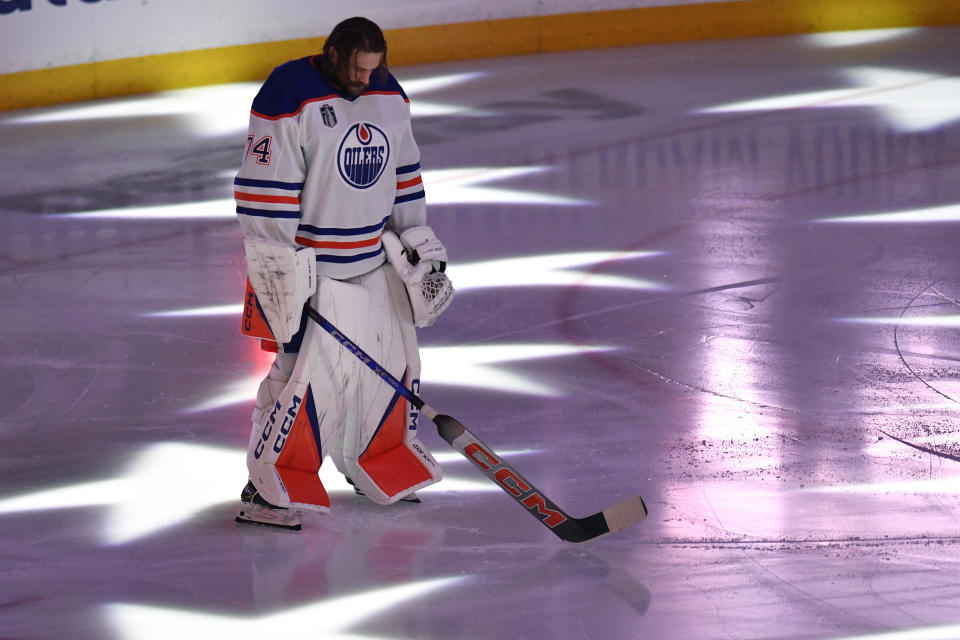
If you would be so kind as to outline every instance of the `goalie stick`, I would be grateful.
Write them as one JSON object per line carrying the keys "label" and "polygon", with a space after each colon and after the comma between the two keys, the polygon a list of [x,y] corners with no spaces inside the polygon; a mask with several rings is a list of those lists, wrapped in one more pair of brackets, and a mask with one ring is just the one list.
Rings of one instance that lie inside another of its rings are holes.
{"label": "goalie stick", "polygon": [[647,517],[647,508],[640,495],[634,496],[604,510],[582,518],[571,517],[453,417],[439,413],[408,389],[351,340],[314,309],[307,305],[306,313],[344,347],[353,354],[390,386],[434,422],[441,437],[477,466],[486,475],[561,539],[570,542],[585,542],[626,528]]}

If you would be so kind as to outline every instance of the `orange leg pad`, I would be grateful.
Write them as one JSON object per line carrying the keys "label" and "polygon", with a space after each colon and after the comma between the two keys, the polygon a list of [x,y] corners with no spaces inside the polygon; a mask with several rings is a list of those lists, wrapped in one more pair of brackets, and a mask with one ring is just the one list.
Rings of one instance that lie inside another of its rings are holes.
{"label": "orange leg pad", "polygon": [[[365,459],[374,457],[403,443],[407,424],[407,416],[408,402],[403,398],[396,394],[373,438],[368,444],[360,458],[361,464]],[[406,375],[402,380],[405,384]]]}
{"label": "orange leg pad", "polygon": [[[387,496],[392,497],[420,483],[431,479],[431,473],[424,466],[422,461],[405,446],[404,439],[407,424],[408,402],[397,393],[392,404],[388,409],[374,437],[358,460],[360,466]],[[402,380],[406,382],[406,374]]]}
{"label": "orange leg pad", "polygon": [[403,444],[372,456],[363,456],[360,461],[360,465],[386,495],[392,497],[421,483],[429,480],[433,477],[421,460]]}
{"label": "orange leg pad", "polygon": [[286,488],[291,502],[330,508],[330,501],[323,485],[318,476],[316,471],[307,471],[282,467],[278,465],[277,469]]}
{"label": "orange leg pad", "polygon": [[300,406],[282,451],[276,463],[276,467],[287,490],[291,502],[317,505],[326,507],[330,506],[329,498],[318,475],[319,469],[322,461],[318,443],[318,435],[315,430],[315,410],[311,389],[308,384],[304,402]]}

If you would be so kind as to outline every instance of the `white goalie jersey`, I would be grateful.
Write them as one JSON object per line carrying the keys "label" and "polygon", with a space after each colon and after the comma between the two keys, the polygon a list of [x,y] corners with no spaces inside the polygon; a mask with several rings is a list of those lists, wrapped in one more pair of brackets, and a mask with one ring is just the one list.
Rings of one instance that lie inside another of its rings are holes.
{"label": "white goalie jersey", "polygon": [[409,102],[398,82],[389,73],[375,74],[366,92],[353,99],[343,96],[321,75],[315,56],[288,62],[274,70],[254,100],[244,160],[235,181],[236,210],[245,236],[261,238],[298,248],[312,248],[316,255],[318,275],[342,280],[368,273],[383,263],[385,258],[380,238],[386,227],[400,233],[406,229],[425,224],[425,196],[420,173],[420,154],[411,131]]}

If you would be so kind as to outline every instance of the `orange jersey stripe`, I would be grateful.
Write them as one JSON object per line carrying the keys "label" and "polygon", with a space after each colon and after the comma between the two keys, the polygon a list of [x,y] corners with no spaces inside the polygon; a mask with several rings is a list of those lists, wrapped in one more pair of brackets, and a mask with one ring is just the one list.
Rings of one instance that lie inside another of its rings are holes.
{"label": "orange jersey stripe", "polygon": [[272,196],[268,195],[247,193],[236,191],[233,193],[236,200],[269,203],[292,204],[299,205],[300,201],[298,197],[294,196]]}
{"label": "orange jersey stripe", "polygon": [[358,241],[318,241],[305,238],[297,235],[296,240],[297,244],[314,248],[331,249],[350,249],[367,247],[376,245],[381,241],[379,236],[370,239]]}
{"label": "orange jersey stripe", "polygon": [[325,96],[309,99],[300,104],[296,111],[291,113],[274,116],[270,116],[259,113],[255,110],[251,110],[251,114],[257,117],[268,120],[278,120],[283,118],[296,116],[302,111],[305,106],[314,102],[330,100],[340,97],[336,94],[331,94]]}
{"label": "orange jersey stripe", "polygon": [[410,180],[397,183],[397,189],[399,190],[411,187],[422,183],[422,178],[423,177],[419,176]]}

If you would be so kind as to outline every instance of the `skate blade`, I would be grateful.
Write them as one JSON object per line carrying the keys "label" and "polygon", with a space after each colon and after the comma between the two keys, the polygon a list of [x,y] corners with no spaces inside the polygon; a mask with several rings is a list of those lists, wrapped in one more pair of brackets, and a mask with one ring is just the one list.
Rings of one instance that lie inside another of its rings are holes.
{"label": "skate blade", "polygon": [[261,508],[256,505],[252,505],[243,507],[235,518],[235,522],[245,524],[255,524],[288,530],[301,531],[301,523],[299,518],[295,512],[290,512]]}

